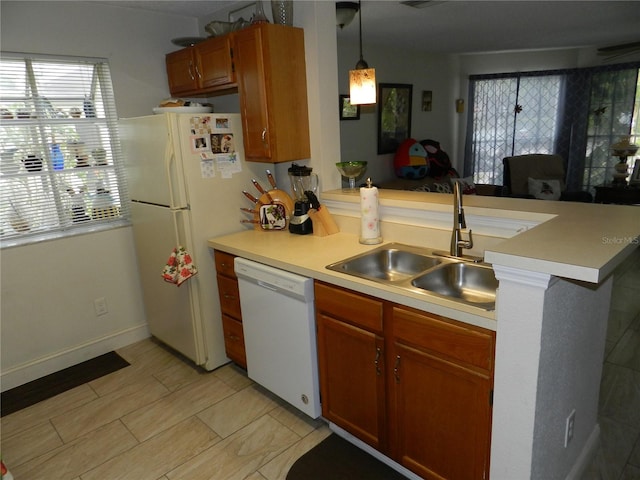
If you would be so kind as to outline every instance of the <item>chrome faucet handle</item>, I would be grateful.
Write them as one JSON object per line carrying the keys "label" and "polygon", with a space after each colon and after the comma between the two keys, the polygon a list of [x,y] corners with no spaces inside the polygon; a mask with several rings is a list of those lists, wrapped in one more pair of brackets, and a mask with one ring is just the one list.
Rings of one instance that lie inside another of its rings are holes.
{"label": "chrome faucet handle", "polygon": [[469,236],[468,240],[459,240],[459,244],[462,248],[469,249],[473,248],[473,246],[472,229],[468,231]]}

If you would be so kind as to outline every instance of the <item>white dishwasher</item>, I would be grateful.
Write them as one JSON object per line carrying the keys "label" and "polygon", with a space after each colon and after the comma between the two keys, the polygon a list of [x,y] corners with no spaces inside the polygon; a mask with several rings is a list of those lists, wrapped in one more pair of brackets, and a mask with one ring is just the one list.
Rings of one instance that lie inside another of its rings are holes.
{"label": "white dishwasher", "polygon": [[235,257],[235,272],[238,279],[248,374],[251,379],[277,395],[314,419],[321,415],[319,388],[313,286],[313,280],[305,277],[241,258]]}

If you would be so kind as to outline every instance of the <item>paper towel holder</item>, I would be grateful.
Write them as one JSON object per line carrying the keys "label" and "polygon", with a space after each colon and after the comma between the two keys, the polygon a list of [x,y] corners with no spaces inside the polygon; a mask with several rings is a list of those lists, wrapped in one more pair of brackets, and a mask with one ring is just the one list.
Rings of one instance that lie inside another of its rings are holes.
{"label": "paper towel holder", "polygon": [[359,243],[367,245],[373,245],[382,243],[382,237],[380,231],[378,195],[378,188],[373,186],[370,176],[366,181],[366,186],[360,188],[361,228]]}

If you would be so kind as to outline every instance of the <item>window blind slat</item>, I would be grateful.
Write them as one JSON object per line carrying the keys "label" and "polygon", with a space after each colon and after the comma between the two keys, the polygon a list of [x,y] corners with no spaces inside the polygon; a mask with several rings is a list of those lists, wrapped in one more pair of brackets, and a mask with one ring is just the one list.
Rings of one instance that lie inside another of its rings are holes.
{"label": "window blind slat", "polygon": [[0,59],[0,236],[3,246],[26,243],[33,237],[49,233],[66,235],[83,232],[95,226],[128,219],[127,198],[117,133],[117,117],[108,64],[102,59],[58,58],[5,54]]}

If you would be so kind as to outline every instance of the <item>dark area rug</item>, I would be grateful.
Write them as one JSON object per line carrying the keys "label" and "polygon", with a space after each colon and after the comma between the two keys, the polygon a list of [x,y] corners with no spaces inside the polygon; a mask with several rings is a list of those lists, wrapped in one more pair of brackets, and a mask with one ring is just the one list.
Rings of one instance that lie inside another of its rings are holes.
{"label": "dark area rug", "polygon": [[88,382],[128,366],[128,362],[114,352],[110,352],[103,355],[40,378],[2,393],[0,398],[1,416],[10,414]]}
{"label": "dark area rug", "polygon": [[296,461],[287,474],[286,480],[407,480],[405,477],[377,459],[335,434],[332,434]]}

